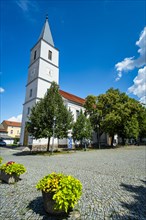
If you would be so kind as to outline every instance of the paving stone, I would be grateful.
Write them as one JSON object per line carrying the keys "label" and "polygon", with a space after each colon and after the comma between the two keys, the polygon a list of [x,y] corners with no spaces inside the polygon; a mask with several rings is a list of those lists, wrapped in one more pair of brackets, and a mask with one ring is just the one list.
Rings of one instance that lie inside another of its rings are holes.
{"label": "paving stone", "polygon": [[[23,154],[21,155],[19,150],[1,149],[1,155],[3,158],[3,162],[14,161],[24,164],[28,172],[21,176],[22,180],[13,185],[10,185],[2,183],[0,185],[0,207],[1,211],[0,218],[2,220],[8,219],[9,220],[56,220],[62,219],[75,220],[104,220],[115,220],[138,219],[142,220],[146,219],[146,205],[145,201],[146,195],[146,179],[145,166],[146,146],[140,146],[138,147],[132,146],[123,148],[107,150],[97,150],[82,152],[71,153],[59,155],[48,156]],[[43,203],[41,195],[41,192],[37,191],[35,187],[39,179],[51,172],[62,172],[66,174],[72,175],[80,180],[83,185],[83,193],[81,198],[77,205],[76,205],[72,215],[62,218],[51,216],[46,213],[43,207]]]}

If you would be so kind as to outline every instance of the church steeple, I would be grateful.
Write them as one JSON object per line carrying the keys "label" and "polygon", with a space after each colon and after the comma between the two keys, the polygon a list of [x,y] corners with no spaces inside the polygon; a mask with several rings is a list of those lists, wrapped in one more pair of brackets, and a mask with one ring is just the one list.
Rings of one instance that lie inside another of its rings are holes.
{"label": "church steeple", "polygon": [[46,20],[44,25],[40,36],[38,41],[37,42],[31,50],[30,59],[30,64],[28,70],[28,78],[26,87],[26,91],[25,102],[23,106],[23,116],[22,120],[21,137],[20,142],[22,145],[25,144],[31,145],[33,144],[39,146],[40,144],[44,144],[47,145],[46,140],[35,140],[35,143],[34,141],[28,134],[25,127],[27,120],[28,122],[28,117],[32,108],[39,100],[43,98],[47,91],[50,87],[52,82],[55,81],[58,85],[59,81],[59,51],[54,46],[54,44],[52,36],[48,22],[48,16],[46,16]]}
{"label": "church steeple", "polygon": [[39,38],[39,40],[42,39],[46,40],[45,41],[53,46],[54,46],[54,44],[51,32],[48,21],[48,15],[46,15],[46,18],[45,23],[42,30],[41,34]]}

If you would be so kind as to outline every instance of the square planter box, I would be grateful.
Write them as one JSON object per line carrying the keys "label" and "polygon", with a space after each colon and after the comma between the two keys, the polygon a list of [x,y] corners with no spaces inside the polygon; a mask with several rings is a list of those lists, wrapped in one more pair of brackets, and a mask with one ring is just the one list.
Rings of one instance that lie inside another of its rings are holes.
{"label": "square planter box", "polygon": [[8,174],[3,171],[1,171],[0,174],[0,180],[1,180],[9,184],[12,184],[20,180],[20,177],[15,174]]}
{"label": "square planter box", "polygon": [[[59,216],[59,217],[59,219],[66,219],[65,217],[71,217],[71,219],[79,219],[80,215],[80,212],[76,210],[74,211],[70,208],[67,213],[65,211],[61,210],[56,210],[54,209],[55,203],[55,201],[51,198],[53,197],[53,193],[46,193],[42,191],[43,200],[44,206],[45,211],[48,213],[52,215]],[[64,218],[60,218],[60,217],[62,217]]]}
{"label": "square planter box", "polygon": [[44,208],[47,213],[55,215],[64,214],[65,212],[61,210],[56,210],[54,209],[55,203],[56,202],[52,199],[53,195],[52,193],[46,193],[42,191],[43,200],[44,204]]}

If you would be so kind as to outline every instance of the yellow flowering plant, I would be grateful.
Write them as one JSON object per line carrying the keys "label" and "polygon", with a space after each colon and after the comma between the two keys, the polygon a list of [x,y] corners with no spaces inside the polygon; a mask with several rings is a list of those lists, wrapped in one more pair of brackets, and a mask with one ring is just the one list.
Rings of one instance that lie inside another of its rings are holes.
{"label": "yellow flowering plant", "polygon": [[2,163],[3,159],[4,158],[0,157],[0,165]]}
{"label": "yellow flowering plant", "polygon": [[18,176],[24,173],[25,171],[26,173],[26,168],[23,166],[25,165],[19,164],[13,161],[10,161],[6,163],[1,165],[0,168],[0,170],[6,173],[7,174],[16,174]]}
{"label": "yellow flowering plant", "polygon": [[61,210],[67,212],[70,208],[74,208],[75,205],[79,199],[82,193],[82,185],[80,181],[72,176],[68,175],[65,175],[61,173],[52,173],[44,177],[37,183],[36,187],[38,190],[42,190],[43,192],[50,193],[52,194],[52,198],[55,202],[55,209],[57,210]]}

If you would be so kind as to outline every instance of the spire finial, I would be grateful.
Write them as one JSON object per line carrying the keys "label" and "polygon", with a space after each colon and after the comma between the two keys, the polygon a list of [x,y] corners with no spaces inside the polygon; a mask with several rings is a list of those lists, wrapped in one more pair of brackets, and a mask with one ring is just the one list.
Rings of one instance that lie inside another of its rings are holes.
{"label": "spire finial", "polygon": [[46,20],[48,20],[48,14],[46,14]]}

